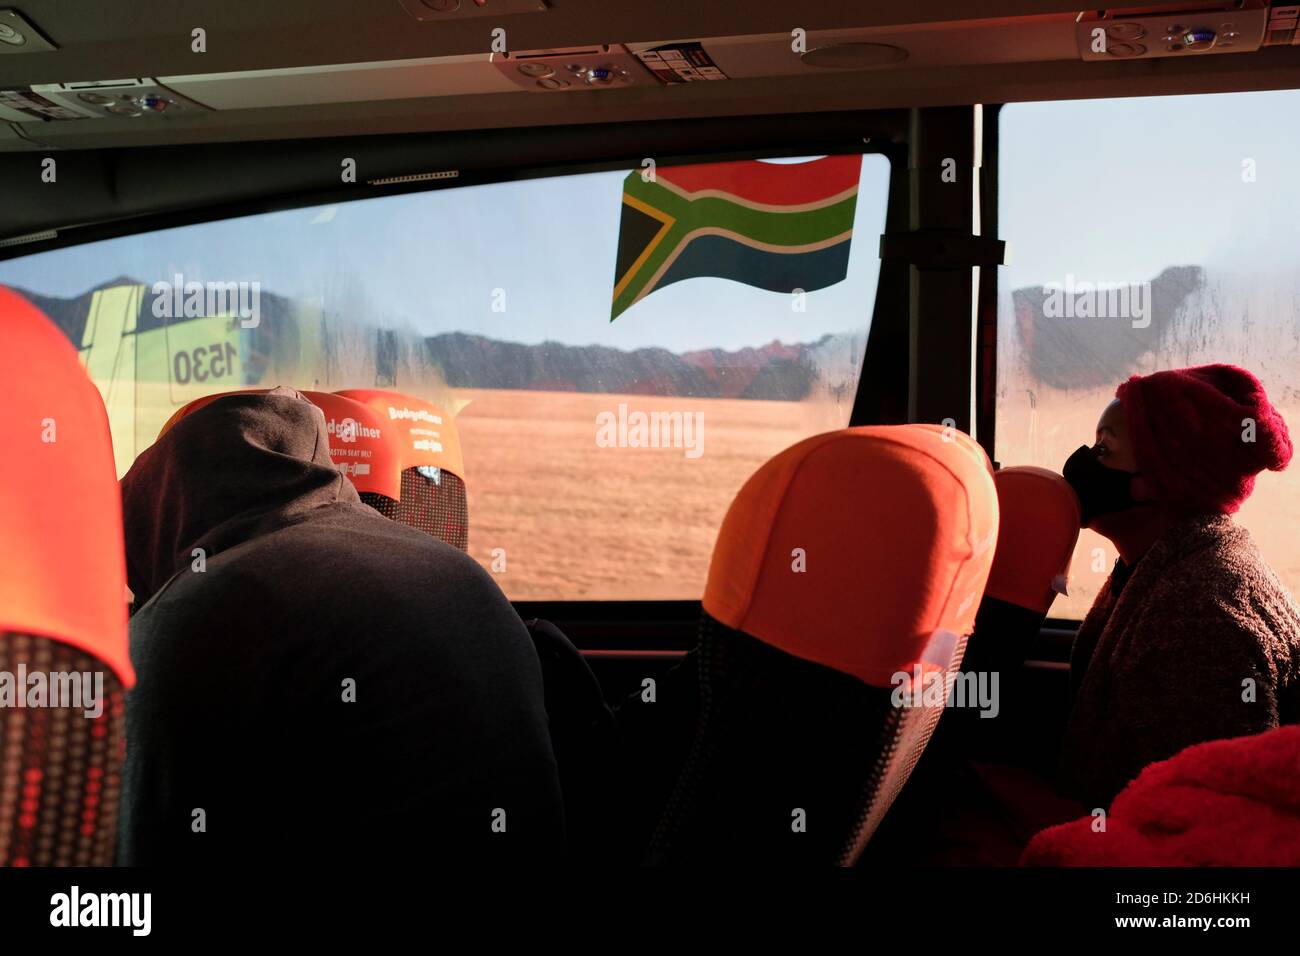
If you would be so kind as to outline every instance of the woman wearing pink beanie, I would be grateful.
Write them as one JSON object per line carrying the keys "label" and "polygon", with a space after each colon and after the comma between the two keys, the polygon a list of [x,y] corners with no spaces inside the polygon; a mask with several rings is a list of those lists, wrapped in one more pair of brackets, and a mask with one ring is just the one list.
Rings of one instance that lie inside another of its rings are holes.
{"label": "woman wearing pink beanie", "polygon": [[1285,468],[1293,453],[1287,427],[1254,374],[1233,365],[1216,364],[1135,376],[1120,385],[1097,425],[1096,444],[1079,448],[1062,470],[1080,498],[1082,523],[1111,540],[1120,554],[1114,569],[1078,631],[1071,657],[1071,708],[1062,755],[1062,770],[1068,790],[1091,806],[1103,806],[1146,766],[1199,742],[1262,732],[1300,718],[1300,611],[1248,534],[1229,517],[1251,493],[1257,472]]}

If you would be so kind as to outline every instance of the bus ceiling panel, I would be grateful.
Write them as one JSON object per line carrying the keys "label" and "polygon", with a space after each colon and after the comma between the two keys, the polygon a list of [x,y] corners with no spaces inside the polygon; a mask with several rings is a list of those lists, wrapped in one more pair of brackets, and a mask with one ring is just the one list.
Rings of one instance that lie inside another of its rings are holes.
{"label": "bus ceiling panel", "polygon": [[[416,97],[417,87],[387,76],[374,95],[394,98],[265,106],[254,109],[199,109],[167,115],[29,121],[18,124],[34,149],[88,149],[486,129],[532,129],[540,127],[770,115],[801,111],[832,112],[1062,99],[1186,94],[1300,88],[1300,46],[1268,48],[1251,54],[1199,58],[1194,61],[1138,60],[1092,63],[1074,60],[832,72],[539,95],[523,91]],[[306,97],[299,80],[280,77],[276,87]],[[185,87],[185,94],[198,102],[213,92],[198,85]],[[245,93],[230,87],[222,96],[242,97]]]}
{"label": "bus ceiling panel", "polygon": [[[508,50],[530,50],[586,44],[781,33],[804,29],[923,27],[972,18],[971,0],[928,0],[924,3],[848,3],[843,0],[747,0],[743,3],[664,0],[652,3],[611,2],[607,0],[545,0],[545,10],[518,14],[499,0],[486,0],[481,11],[416,19],[405,7],[430,6],[422,0],[370,0],[278,0],[274,3],[236,3],[229,0],[190,0],[184,3],[145,0],[111,3],[70,3],[65,0],[23,0],[22,13],[59,49],[49,52],[0,57],[0,87],[130,76],[165,76],[486,53],[495,29],[503,29]],[[978,20],[1078,13],[1076,5],[1064,0],[986,0],[978,5]],[[196,51],[195,30],[203,30],[202,52]]]}
{"label": "bus ceiling panel", "polygon": [[246,110],[199,112],[183,115],[23,123],[27,136],[44,148],[79,149],[314,138],[488,129],[532,129],[602,123],[643,122],[854,110],[865,98],[860,83],[840,74],[804,78],[798,96],[786,80],[756,80],[739,83],[693,84],[687,89],[629,89],[539,97],[524,92],[274,107]]}

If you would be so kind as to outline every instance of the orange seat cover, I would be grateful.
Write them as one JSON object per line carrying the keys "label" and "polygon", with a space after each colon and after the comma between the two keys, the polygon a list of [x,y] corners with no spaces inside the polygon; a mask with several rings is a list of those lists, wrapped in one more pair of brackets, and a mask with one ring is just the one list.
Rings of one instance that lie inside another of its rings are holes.
{"label": "orange seat cover", "polygon": [[924,665],[927,645],[937,630],[969,635],[990,569],[998,527],[998,505],[989,458],[968,435],[936,425],[860,426],[815,436],[792,446],[763,465],[742,487],[724,519],[710,565],[703,605],[712,618],[788,653],[851,674],[874,686],[891,687],[893,675]]}
{"label": "orange seat cover", "polygon": [[382,419],[371,407],[344,396],[331,393],[310,391],[301,393],[321,409],[325,416],[330,440],[329,452],[333,462],[352,482],[358,492],[373,492],[395,500],[401,495],[402,443],[406,433],[398,425]]}
{"label": "orange seat cover", "polygon": [[370,389],[345,389],[334,393],[355,400],[372,408],[380,418],[399,427],[401,462],[399,471],[419,466],[437,467],[449,471],[462,479],[466,478],[460,440],[454,419],[437,405],[418,398],[386,390]]}
{"label": "orange seat cover", "polygon": [[1045,614],[1058,593],[1063,593],[1080,528],[1080,510],[1076,494],[1062,476],[1049,470],[1031,466],[1001,468],[994,477],[999,499],[1000,517],[997,547],[985,594],[990,597]]}
{"label": "orange seat cover", "polygon": [[103,660],[128,688],[135,680],[128,653],[125,560],[121,508],[107,414],[99,393],[82,368],[75,350],[61,331],[34,306],[13,291],[0,286],[0,326],[5,344],[0,350],[0,381],[4,388],[8,460],[0,478],[0,632],[18,632],[54,638]]}

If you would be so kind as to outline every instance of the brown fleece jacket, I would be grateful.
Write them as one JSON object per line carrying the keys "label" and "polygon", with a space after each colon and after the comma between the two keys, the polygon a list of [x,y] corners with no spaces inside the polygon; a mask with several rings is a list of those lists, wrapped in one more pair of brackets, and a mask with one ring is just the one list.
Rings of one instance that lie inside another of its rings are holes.
{"label": "brown fleece jacket", "polygon": [[[1073,701],[1062,753],[1062,780],[1068,791],[1091,806],[1104,806],[1147,765],[1201,742],[1262,732],[1300,717],[1300,610],[1258,551],[1248,532],[1225,515],[1198,515],[1183,520],[1166,532],[1132,568],[1131,577],[1116,598],[1109,578],[1081,626],[1072,648],[1071,671]],[[1244,681],[1254,681],[1254,700],[1249,699]]]}

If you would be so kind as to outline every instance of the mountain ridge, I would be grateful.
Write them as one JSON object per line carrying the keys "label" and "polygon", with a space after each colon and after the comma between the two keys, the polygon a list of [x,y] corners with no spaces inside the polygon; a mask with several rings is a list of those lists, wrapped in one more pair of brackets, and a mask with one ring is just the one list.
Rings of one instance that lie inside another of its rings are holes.
{"label": "mountain ridge", "polygon": [[680,353],[653,347],[626,351],[599,345],[576,346],[550,341],[535,345],[508,342],[470,333],[450,332],[424,338],[428,358],[440,367],[450,387],[461,387],[778,400],[801,400],[809,395],[821,377],[816,354],[836,337],[826,334],[815,342],[787,344],[776,339],[765,345],[734,350],[716,349],[693,350]]}

